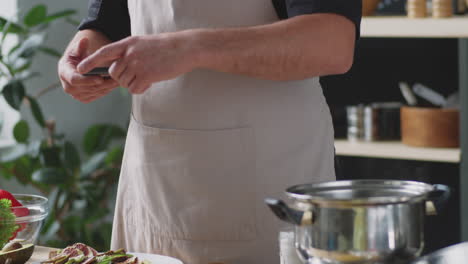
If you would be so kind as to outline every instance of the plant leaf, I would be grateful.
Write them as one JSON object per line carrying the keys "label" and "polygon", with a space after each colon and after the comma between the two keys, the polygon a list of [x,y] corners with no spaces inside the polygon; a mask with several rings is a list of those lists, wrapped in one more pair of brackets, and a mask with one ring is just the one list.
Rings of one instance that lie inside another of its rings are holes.
{"label": "plant leaf", "polygon": [[42,141],[38,140],[31,142],[28,147],[28,152],[32,157],[37,158],[40,153],[40,150],[42,145]]}
{"label": "plant leaf", "polygon": [[32,61],[28,60],[22,60],[20,65],[15,65],[15,68],[12,69],[13,74],[17,74],[25,71],[31,67],[32,63]]}
{"label": "plant leaf", "polygon": [[68,200],[72,199],[72,193],[63,191],[63,192],[59,193],[61,194],[57,197],[57,208],[62,208]]}
{"label": "plant leaf", "polygon": [[107,152],[100,152],[95,154],[89,159],[89,160],[82,165],[81,170],[82,177],[88,176],[89,175],[95,171],[101,166],[103,165],[107,156]]}
{"label": "plant leaf", "polygon": [[18,43],[16,44],[10,48],[10,49],[7,53],[8,57],[9,56],[18,49],[21,45],[21,43]]}
{"label": "plant leaf", "polygon": [[78,237],[81,235],[82,224],[83,222],[81,217],[73,215],[70,215],[65,218],[62,223],[62,227],[63,229],[67,234],[74,235],[73,237],[79,241],[81,241],[82,240]]}
{"label": "plant leaf", "polygon": [[97,229],[99,233],[99,234],[103,241],[103,249],[109,248],[111,244],[112,225],[111,223],[104,223]]}
{"label": "plant leaf", "polygon": [[2,151],[1,160],[2,163],[6,163],[8,162],[15,161],[28,153],[28,148],[26,145],[22,144],[18,144],[8,148],[6,150]]}
{"label": "plant leaf", "polygon": [[115,125],[103,124],[99,124],[90,127],[86,132],[84,137],[83,144],[84,149],[87,154],[91,154],[99,151],[103,151],[109,144],[113,139],[117,139],[125,137],[125,131],[119,127]]}
{"label": "plant leaf", "polygon": [[59,58],[63,55],[60,52],[52,48],[44,46],[40,46],[39,48],[38,46],[38,50],[44,53],[57,58]]}
{"label": "plant leaf", "polygon": [[24,18],[24,24],[29,27],[31,27],[44,23],[45,20],[47,16],[47,8],[44,4],[39,4],[30,9],[30,11],[28,12]]}
{"label": "plant leaf", "polygon": [[17,34],[26,32],[26,31],[23,27],[18,24],[8,20],[2,17],[0,17],[0,31],[4,32],[3,31],[8,24],[8,33],[12,33]]}
{"label": "plant leaf", "polygon": [[26,143],[29,137],[30,133],[29,127],[28,123],[24,120],[19,120],[14,127],[13,132],[14,137],[17,142],[22,143]]}
{"label": "plant leaf", "polygon": [[47,167],[61,167],[60,152],[60,148],[56,146],[51,146],[53,147],[44,147],[40,150],[41,158],[42,163]]}
{"label": "plant leaf", "polygon": [[20,107],[22,102],[25,95],[25,89],[23,83],[20,81],[15,80],[10,82],[6,84],[2,91],[3,94],[5,99],[9,105],[13,108],[17,110],[19,110]]}
{"label": "plant leaf", "polygon": [[43,184],[51,184],[55,185],[60,184],[66,184],[69,180],[66,173],[62,170],[57,168],[42,168],[40,169],[35,171],[32,176],[32,180]]}
{"label": "plant leaf", "polygon": [[27,156],[23,156],[16,161],[15,162],[14,169],[13,169],[15,173],[15,177],[18,181],[24,185],[30,183],[31,179],[31,175],[34,170],[33,166],[31,159]]}
{"label": "plant leaf", "polygon": [[105,161],[107,165],[111,165],[114,163],[121,163],[123,156],[123,152],[124,152],[123,148],[119,146],[120,147],[116,147],[110,150],[105,160]]}
{"label": "plant leaf", "polygon": [[7,20],[5,25],[4,23],[1,33],[2,35],[1,40],[2,45],[1,43],[0,45],[4,46],[3,45],[3,44],[8,35],[9,35],[10,27],[12,25],[13,21],[9,20]]}
{"label": "plant leaf", "polygon": [[65,134],[63,133],[57,133],[53,135],[53,138],[56,140],[61,140],[65,138]]}
{"label": "plant leaf", "polygon": [[64,145],[64,162],[66,166],[72,170],[79,168],[81,163],[79,153],[75,146],[71,142],[67,141]]}
{"label": "plant leaf", "polygon": [[2,162],[2,166],[0,166],[0,177],[2,177],[8,180],[12,179],[13,176],[14,178],[14,173],[12,170],[12,169],[14,166],[14,162]]}
{"label": "plant leaf", "polygon": [[56,248],[64,248],[68,246],[69,244],[62,239],[49,239],[51,240],[47,240],[45,244],[49,247]]}
{"label": "plant leaf", "polygon": [[9,60],[12,61],[16,61],[19,57],[28,58],[32,57],[35,53],[36,50],[41,46],[45,39],[45,34],[43,33],[34,33],[36,34],[31,34],[26,40],[21,43],[20,47],[14,50],[9,56]]}
{"label": "plant leaf", "polygon": [[24,71],[26,72],[22,72],[16,75],[14,80],[18,81],[22,81],[23,82],[36,77],[40,76],[40,73],[36,72]]}
{"label": "plant leaf", "polygon": [[44,128],[45,126],[45,120],[41,109],[37,101],[32,97],[27,96],[28,99],[30,104],[31,112],[36,121],[39,125],[40,127]]}
{"label": "plant leaf", "polygon": [[[85,223],[88,224],[92,224],[97,222],[105,218],[109,214],[109,210],[106,208],[101,208],[98,210],[93,210],[92,213],[90,213],[88,214],[86,219],[84,219]],[[97,209],[100,207],[98,206],[94,207],[92,207]],[[88,207],[87,209],[89,209]]]}
{"label": "plant leaf", "polygon": [[62,11],[48,15],[44,20],[44,22],[50,22],[60,18],[67,17],[76,13],[76,10],[68,9]]}
{"label": "plant leaf", "polygon": [[[49,214],[45,221],[44,225],[41,231],[41,239],[45,240],[49,240],[59,231],[60,227],[60,225],[58,221],[56,221],[55,214],[55,210],[52,209]],[[49,198],[49,204],[51,205],[55,204],[50,199],[52,198]],[[57,189],[51,192],[56,192],[59,190]]]}
{"label": "plant leaf", "polygon": [[80,21],[73,19],[69,17],[65,17],[67,18],[65,19],[67,23],[71,24],[73,26],[79,26],[80,22]]}

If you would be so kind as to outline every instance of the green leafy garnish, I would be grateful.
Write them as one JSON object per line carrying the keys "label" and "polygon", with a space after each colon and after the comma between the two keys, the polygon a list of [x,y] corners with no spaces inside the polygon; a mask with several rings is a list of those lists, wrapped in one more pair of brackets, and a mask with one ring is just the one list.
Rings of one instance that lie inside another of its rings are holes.
{"label": "green leafy garnish", "polygon": [[82,253],[81,255],[79,255],[75,257],[70,258],[65,264],[70,264],[79,263],[83,262],[86,258]]}
{"label": "green leafy garnish", "polygon": [[0,199],[0,249],[4,247],[4,246],[10,239],[13,235],[15,231],[19,228],[19,226],[15,224],[15,221],[16,217],[11,210],[12,202],[8,199]]}
{"label": "green leafy garnish", "polygon": [[114,254],[118,252],[116,252],[112,255],[108,255],[100,257],[96,259],[96,264],[110,264],[116,260],[120,258],[129,258],[133,257],[133,255],[127,254],[122,254],[119,252],[121,254]]}

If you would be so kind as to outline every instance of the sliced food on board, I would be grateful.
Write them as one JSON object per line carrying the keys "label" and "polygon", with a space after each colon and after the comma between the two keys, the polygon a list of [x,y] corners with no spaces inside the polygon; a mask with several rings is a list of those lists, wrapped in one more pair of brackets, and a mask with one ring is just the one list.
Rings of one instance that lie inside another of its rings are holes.
{"label": "sliced food on board", "polygon": [[110,251],[99,253],[94,249],[82,243],[76,243],[62,250],[52,251],[49,254],[49,259],[40,263],[43,264],[150,264],[150,262],[145,260],[141,260],[137,257],[127,253],[124,249],[120,249],[115,251]]}

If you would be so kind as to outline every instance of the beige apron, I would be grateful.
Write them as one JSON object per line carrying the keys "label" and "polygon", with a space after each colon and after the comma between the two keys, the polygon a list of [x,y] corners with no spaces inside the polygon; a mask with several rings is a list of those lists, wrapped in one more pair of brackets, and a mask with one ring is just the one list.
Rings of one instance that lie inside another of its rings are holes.
{"label": "beige apron", "polygon": [[[333,151],[333,129],[330,115],[317,77],[301,81],[279,82],[262,80],[205,70],[197,70],[176,79],[154,84],[145,94],[133,96],[132,117],[129,128],[118,192],[112,242],[112,248],[124,247],[132,251],[170,255],[181,259],[187,264],[205,264],[216,261],[230,264],[279,263],[278,230],[280,223],[263,202],[264,197],[281,195],[285,188],[294,184],[334,180]],[[128,0],[133,36],[176,31],[193,28],[254,26],[278,20],[270,0],[233,1],[229,0]]]}

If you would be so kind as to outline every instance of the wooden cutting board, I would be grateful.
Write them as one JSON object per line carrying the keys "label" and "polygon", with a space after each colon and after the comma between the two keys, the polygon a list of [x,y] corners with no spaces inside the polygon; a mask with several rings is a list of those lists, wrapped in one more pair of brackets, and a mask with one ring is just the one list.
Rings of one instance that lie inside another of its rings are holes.
{"label": "wooden cutting board", "polygon": [[[40,262],[48,259],[49,253],[49,252],[53,250],[57,250],[56,248],[52,248],[39,246],[35,246],[35,249],[33,254],[31,258],[26,264],[31,264]],[[212,264],[225,264],[223,263],[209,263]]]}
{"label": "wooden cutting board", "polygon": [[53,250],[58,250],[54,248],[43,247],[39,246],[35,246],[35,249],[33,254],[31,258],[26,264],[30,264],[40,262],[48,259],[49,253],[49,252]]}

